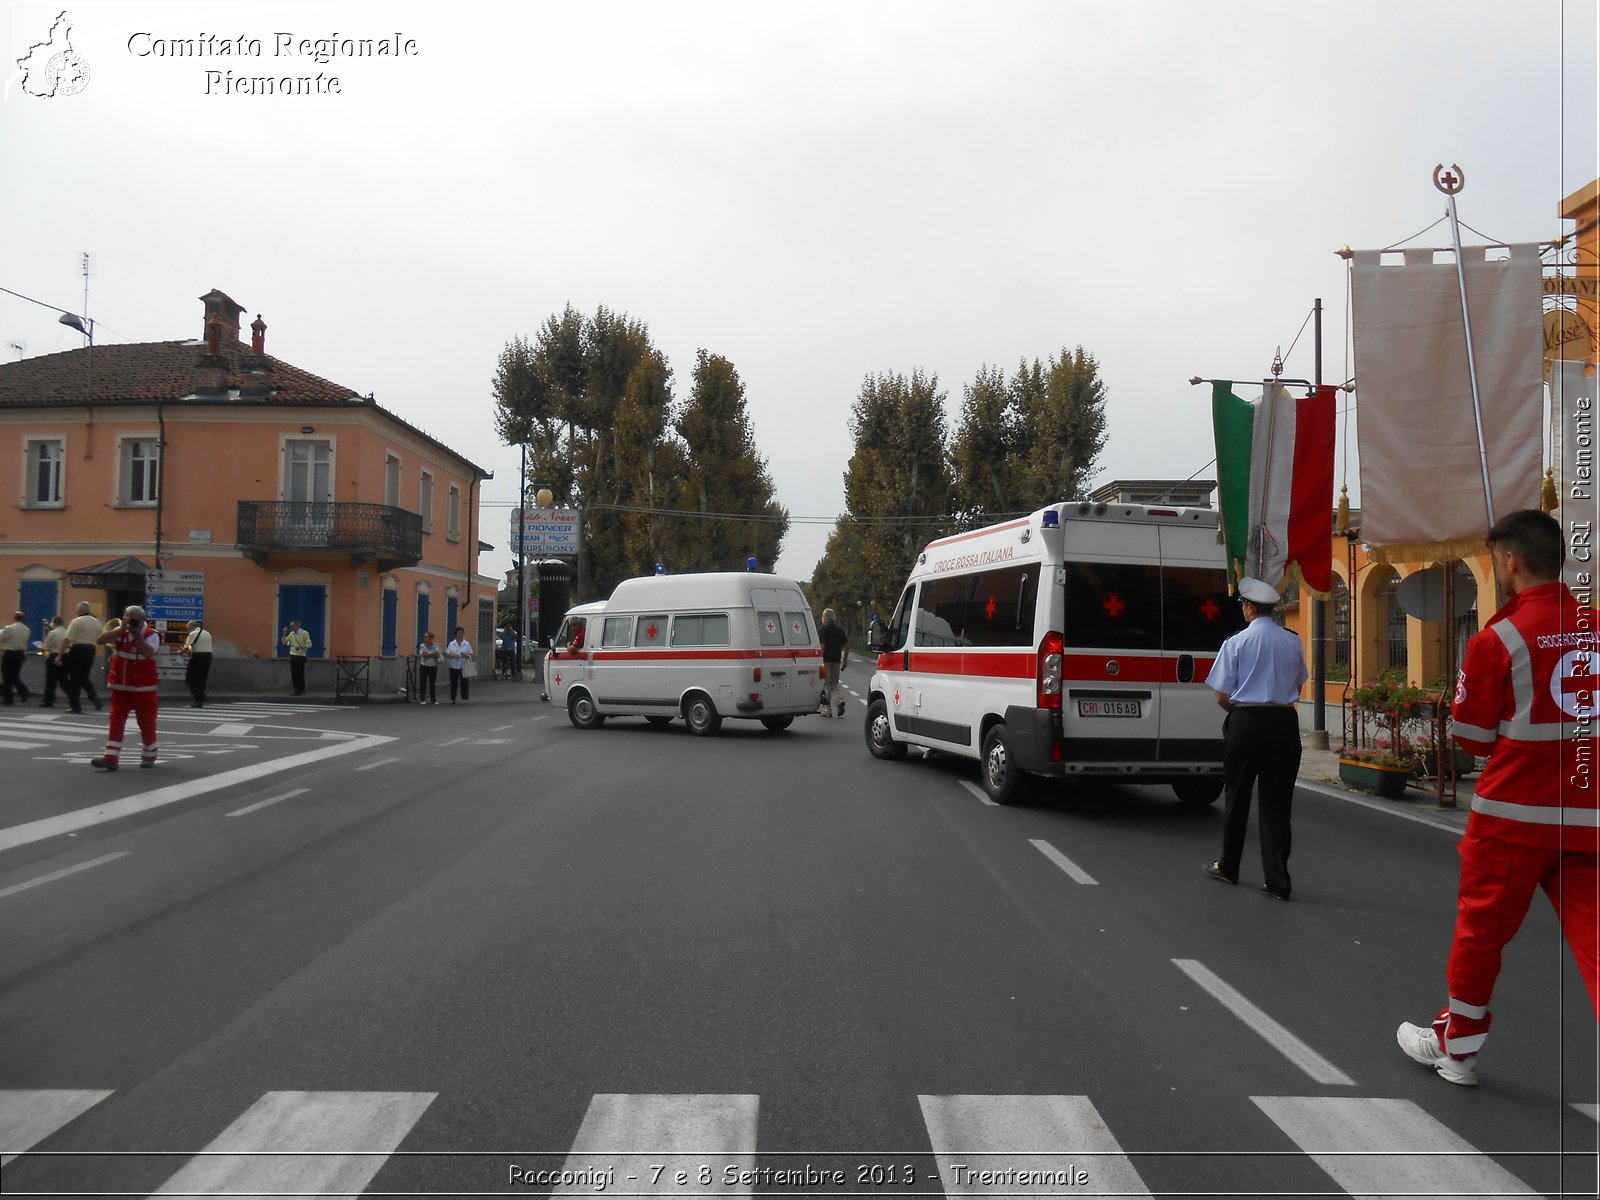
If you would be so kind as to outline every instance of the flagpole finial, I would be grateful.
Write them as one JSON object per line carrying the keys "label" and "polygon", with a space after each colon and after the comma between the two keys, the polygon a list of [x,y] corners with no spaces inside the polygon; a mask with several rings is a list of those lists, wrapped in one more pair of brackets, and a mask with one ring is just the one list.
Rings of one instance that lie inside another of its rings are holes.
{"label": "flagpole finial", "polygon": [[1274,379],[1281,377],[1282,371],[1284,366],[1282,357],[1281,346],[1276,348],[1271,370]]}
{"label": "flagpole finial", "polygon": [[1452,163],[1448,172],[1442,163],[1435,166],[1433,174],[1433,183],[1440,192],[1453,197],[1464,189],[1465,181],[1465,174],[1458,164]]}

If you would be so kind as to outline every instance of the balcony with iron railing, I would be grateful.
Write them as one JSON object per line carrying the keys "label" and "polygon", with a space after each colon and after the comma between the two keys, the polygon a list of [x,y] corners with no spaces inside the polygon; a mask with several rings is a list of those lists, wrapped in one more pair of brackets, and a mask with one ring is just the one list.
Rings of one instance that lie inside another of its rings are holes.
{"label": "balcony with iron railing", "polygon": [[393,506],[355,502],[242,501],[238,502],[237,545],[241,552],[262,566],[274,554],[336,554],[349,557],[354,565],[376,561],[380,569],[416,564],[422,558],[422,516]]}

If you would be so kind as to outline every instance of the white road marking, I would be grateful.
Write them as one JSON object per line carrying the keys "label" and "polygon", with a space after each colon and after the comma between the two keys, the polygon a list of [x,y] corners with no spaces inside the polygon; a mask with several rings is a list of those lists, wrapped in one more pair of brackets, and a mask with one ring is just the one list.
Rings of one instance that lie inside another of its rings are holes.
{"label": "white road marking", "polygon": [[545,714],[531,718],[529,723],[541,721],[548,718],[549,714]]}
{"label": "white road marking", "polygon": [[122,851],[113,853],[41,876],[25,882],[0,889],[0,899],[5,897],[60,878],[65,877],[120,858],[129,855],[132,851]]}
{"label": "white road marking", "polygon": [[[727,1183],[723,1173],[730,1167],[740,1175],[753,1169],[756,1159],[758,1096],[751,1094],[595,1094],[563,1166],[566,1171],[587,1172],[590,1178],[614,1168],[617,1193],[640,1195],[753,1195],[754,1184]],[[551,1198],[594,1197],[595,1187],[557,1188]],[[702,1164],[713,1164],[711,1182],[702,1185],[699,1174]],[[678,1171],[687,1172],[688,1185],[679,1184],[675,1177]]]}
{"label": "white road marking", "polygon": [[437,1093],[373,1092],[269,1092],[164,1184],[155,1195],[280,1194],[359,1195],[433,1100]]}
{"label": "white road marking", "polygon": [[1085,1096],[1031,1095],[923,1095],[918,1097],[945,1194],[950,1197],[1061,1195],[1149,1196],[1150,1192],[1089,1099]]}
{"label": "white road marking", "polygon": [[1582,1114],[1586,1116],[1600,1124],[1600,1104],[1584,1103],[1573,1103],[1572,1107]]}
{"label": "white road marking", "polygon": [[381,735],[363,735],[347,742],[240,767],[214,775],[167,786],[145,793],[0,830],[0,852],[147,811],[187,799],[358,751],[368,750],[397,739]]}
{"label": "white road marking", "polygon": [[365,771],[401,761],[399,757],[387,757],[355,768],[356,771]]}
{"label": "white road marking", "polygon": [[468,739],[464,736],[446,740],[438,744],[442,747],[457,744],[467,741]]}
{"label": "white road marking", "polygon": [[103,729],[85,727],[76,732],[69,732],[63,729],[11,728],[0,726],[0,737],[18,737],[30,739],[43,739],[47,742],[52,741],[66,741],[97,740],[105,735]]}
{"label": "white road marking", "polygon": [[1030,843],[1076,882],[1085,885],[1096,885],[1097,881],[1080,868],[1049,843],[1040,839],[1030,839]]}
{"label": "white road marking", "polygon": [[1203,989],[1309,1076],[1315,1082],[1326,1085],[1354,1086],[1354,1081],[1313,1050],[1198,961],[1186,959],[1172,959],[1173,963]]}
{"label": "white road marking", "polygon": [[0,1166],[5,1165],[112,1094],[110,1090],[2,1090],[0,1094],[0,1157]]}
{"label": "white road marking", "polygon": [[251,724],[233,723],[227,723],[215,726],[210,732],[211,736],[235,737],[248,735],[255,726]]}
{"label": "white road marking", "polygon": [[966,780],[959,780],[960,785],[977,797],[982,803],[988,806],[999,807],[998,803],[990,798],[979,786]]}
{"label": "white road marking", "polygon": [[225,816],[230,817],[240,816],[308,792],[309,788],[298,788],[264,800],[254,803],[243,808],[226,813]]}
{"label": "white road marking", "polygon": [[512,729],[516,726],[513,724],[508,724],[499,727],[495,727],[491,732],[501,732]]}
{"label": "white road marking", "polygon": [[27,750],[45,748],[55,748],[51,743],[37,742],[23,742],[4,740],[0,740],[0,749],[8,749]]}
{"label": "white road marking", "polygon": [[1464,827],[1459,823],[1451,823],[1448,819],[1408,811],[1392,802],[1384,802],[1371,799],[1312,782],[1298,780],[1295,786],[1411,821],[1432,827],[1460,836]]}
{"label": "white road marking", "polygon": [[1539,1195],[1412,1102],[1398,1099],[1321,1097],[1251,1097],[1254,1103],[1346,1192],[1352,1195],[1395,1196],[1530,1196]]}

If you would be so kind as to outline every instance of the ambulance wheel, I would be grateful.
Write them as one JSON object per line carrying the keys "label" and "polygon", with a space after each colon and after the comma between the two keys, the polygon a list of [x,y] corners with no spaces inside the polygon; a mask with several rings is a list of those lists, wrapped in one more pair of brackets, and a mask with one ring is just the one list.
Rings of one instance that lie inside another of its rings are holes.
{"label": "ambulance wheel", "polygon": [[1215,802],[1223,791],[1223,781],[1219,779],[1200,778],[1174,783],[1172,786],[1179,802],[1186,807],[1204,807]]}
{"label": "ambulance wheel", "polygon": [[783,731],[789,728],[794,719],[792,715],[780,715],[760,718],[762,724],[769,731],[775,733]]}
{"label": "ambulance wheel", "polygon": [[592,698],[587,692],[577,691],[570,694],[568,703],[569,719],[574,726],[580,729],[598,728],[605,722],[605,716],[598,713]]}
{"label": "ambulance wheel", "polygon": [[907,753],[906,746],[893,740],[890,721],[884,701],[880,698],[873,700],[868,710],[865,728],[865,735],[868,748],[873,757],[884,760],[900,760],[905,758]]}
{"label": "ambulance wheel", "polygon": [[654,727],[664,727],[670,724],[672,717],[664,715],[650,715],[645,718],[648,724]]}
{"label": "ambulance wheel", "polygon": [[1017,765],[1008,731],[1003,723],[996,723],[984,739],[980,764],[981,783],[987,795],[997,804],[1007,805],[1020,803],[1022,788],[1022,773]]}
{"label": "ambulance wheel", "polygon": [[717,733],[722,723],[722,719],[710,698],[702,693],[693,693],[684,702],[684,718],[691,733],[697,736],[708,736]]}

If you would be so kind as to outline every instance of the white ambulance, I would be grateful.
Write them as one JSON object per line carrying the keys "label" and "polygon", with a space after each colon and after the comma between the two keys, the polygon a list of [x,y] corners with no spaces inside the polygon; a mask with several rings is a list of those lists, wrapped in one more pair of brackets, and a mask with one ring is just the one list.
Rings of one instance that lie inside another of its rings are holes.
{"label": "white ambulance", "polygon": [[[572,608],[545,663],[545,691],[553,703],[565,706],[572,724],[585,729],[599,726],[610,716],[642,716],[651,723],[663,725],[680,716],[696,735],[714,734],[725,718],[756,719],[774,733],[787,728],[796,717],[819,711],[821,648],[809,606],[797,582],[770,574],[725,572],[641,577],[620,582],[609,599]],[[577,621],[585,623],[583,645],[574,652],[567,648]]]}
{"label": "white ambulance", "polygon": [[1222,788],[1222,713],[1205,681],[1223,639],[1244,626],[1240,604],[1229,596],[1215,509],[1068,501],[1021,518],[930,542],[918,558],[890,622],[868,644],[876,656],[864,734],[874,757],[903,758],[910,745],[978,759],[984,791],[999,803],[1013,803],[1026,773],[1171,784],[1183,803],[1213,803]]}

